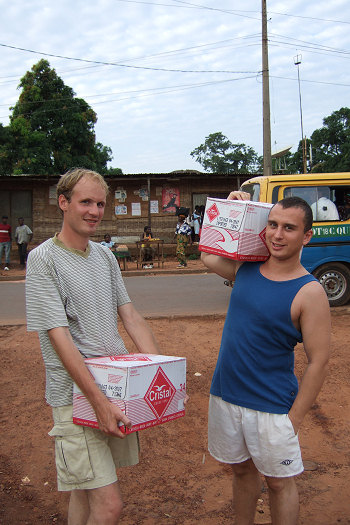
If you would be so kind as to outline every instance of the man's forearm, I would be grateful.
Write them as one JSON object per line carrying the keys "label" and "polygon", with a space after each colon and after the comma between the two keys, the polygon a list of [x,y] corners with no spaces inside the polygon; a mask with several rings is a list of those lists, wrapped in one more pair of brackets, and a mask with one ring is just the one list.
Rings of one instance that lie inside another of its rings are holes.
{"label": "man's forearm", "polygon": [[305,416],[311,408],[315,401],[321,389],[328,371],[328,365],[326,364],[312,363],[307,366],[301,382],[298,394],[289,412],[289,416],[297,432]]}

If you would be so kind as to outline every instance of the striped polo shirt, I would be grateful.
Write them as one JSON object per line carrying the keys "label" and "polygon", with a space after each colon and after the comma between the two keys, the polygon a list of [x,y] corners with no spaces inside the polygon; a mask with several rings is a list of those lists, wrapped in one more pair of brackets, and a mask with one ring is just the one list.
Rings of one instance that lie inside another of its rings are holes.
{"label": "striped polo shirt", "polygon": [[69,249],[55,236],[31,251],[28,257],[26,281],[26,295],[27,327],[28,331],[38,331],[40,344],[46,371],[46,401],[52,406],[62,406],[72,403],[72,380],[66,371],[50,342],[48,330],[58,327],[68,327],[74,343],[84,358],[112,355],[127,353],[124,343],[118,331],[117,307],[130,302],[121,274],[118,263],[110,250],[97,243],[90,241],[85,252]]}

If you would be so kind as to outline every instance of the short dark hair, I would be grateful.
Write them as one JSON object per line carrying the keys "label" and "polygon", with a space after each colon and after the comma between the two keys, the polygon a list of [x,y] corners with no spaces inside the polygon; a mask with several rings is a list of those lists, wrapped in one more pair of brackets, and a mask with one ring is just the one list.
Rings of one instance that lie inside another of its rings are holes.
{"label": "short dark hair", "polygon": [[7,215],[3,215],[2,218],[3,219],[8,219],[8,216]]}
{"label": "short dark hair", "polygon": [[275,204],[281,205],[284,209],[293,208],[301,208],[304,212],[304,232],[309,231],[312,227],[313,221],[313,217],[312,210],[309,204],[305,200],[301,198],[296,196],[291,196],[293,197],[288,197],[283,199],[279,201]]}
{"label": "short dark hair", "polygon": [[63,175],[60,178],[56,188],[56,193],[57,203],[59,206],[59,197],[62,193],[69,203],[70,202],[74,189],[75,185],[84,177],[91,179],[97,182],[104,190],[107,197],[109,190],[108,186],[105,181],[104,177],[98,173],[92,170],[83,168],[72,168]]}

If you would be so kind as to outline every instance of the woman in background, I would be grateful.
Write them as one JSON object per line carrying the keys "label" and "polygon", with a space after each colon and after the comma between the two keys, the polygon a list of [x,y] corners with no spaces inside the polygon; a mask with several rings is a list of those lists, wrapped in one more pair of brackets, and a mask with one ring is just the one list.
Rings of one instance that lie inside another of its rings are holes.
{"label": "woman in background", "polygon": [[177,268],[183,268],[187,266],[186,255],[186,248],[188,244],[192,244],[192,240],[191,236],[192,230],[190,226],[185,222],[186,216],[181,214],[178,217],[178,221],[174,235],[174,240],[175,238],[177,243],[176,254],[179,263]]}

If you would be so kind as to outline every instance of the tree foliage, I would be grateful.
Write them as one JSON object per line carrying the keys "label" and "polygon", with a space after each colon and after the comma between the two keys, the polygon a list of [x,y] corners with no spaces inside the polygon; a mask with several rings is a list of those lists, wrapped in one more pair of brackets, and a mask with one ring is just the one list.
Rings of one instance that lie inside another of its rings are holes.
{"label": "tree foliage", "polygon": [[323,120],[323,127],[314,131],[311,137],[313,160],[313,164],[312,171],[319,172],[341,172],[350,171],[350,108],[345,107],[334,112]]}
{"label": "tree foliage", "polygon": [[254,149],[244,144],[234,144],[225,136],[221,132],[217,132],[206,137],[205,142],[191,152],[191,156],[202,165],[205,171],[216,173],[239,173],[256,172],[261,165],[261,161]]}
{"label": "tree foliage", "polygon": [[[350,108],[341,108],[323,119],[323,127],[315,130],[312,134],[310,139],[306,139],[307,172],[323,173],[342,172],[350,171]],[[297,150],[293,153],[287,154],[284,159],[287,167],[286,173],[303,173],[303,158],[302,141],[300,141]]]}
{"label": "tree foliage", "polygon": [[0,129],[0,172],[5,173],[59,174],[74,166],[79,166],[96,170],[102,173],[108,171],[107,164],[112,158],[112,150],[108,147],[96,142],[94,127],[97,121],[96,113],[83,99],[75,97],[73,89],[65,84],[46,60],[40,60],[21,80],[19,86],[22,91],[10,117],[10,125],[6,128]]}

